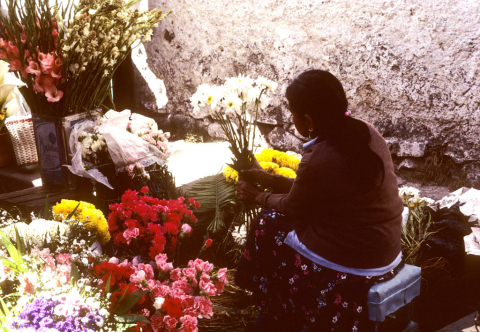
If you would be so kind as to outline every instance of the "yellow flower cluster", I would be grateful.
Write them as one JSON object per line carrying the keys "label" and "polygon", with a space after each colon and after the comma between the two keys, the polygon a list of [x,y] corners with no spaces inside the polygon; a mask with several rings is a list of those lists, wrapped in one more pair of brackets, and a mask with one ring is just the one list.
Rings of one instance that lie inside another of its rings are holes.
{"label": "yellow flower cluster", "polygon": [[110,234],[108,230],[108,224],[103,214],[100,210],[96,209],[94,205],[89,203],[63,199],[61,202],[56,204],[52,209],[55,215],[55,220],[64,220],[78,205],[79,206],[71,218],[84,224],[84,228],[88,231],[96,235],[98,241],[105,245],[110,239]]}
{"label": "yellow flower cluster", "polygon": [[292,169],[285,167],[281,167],[279,168],[278,168],[275,174],[290,178],[296,178],[297,175],[296,174]]}
{"label": "yellow flower cluster", "polygon": [[279,168],[280,166],[277,164],[273,162],[261,161],[259,161],[260,166],[269,173],[274,174],[276,174],[276,172]]}
{"label": "yellow flower cluster", "polygon": [[[260,154],[256,154],[255,157],[259,163],[261,167],[271,174],[281,175],[290,178],[296,178],[296,171],[300,162],[300,158],[295,155],[288,155],[285,153],[280,151],[269,149],[264,149]],[[238,181],[238,174],[235,170],[228,166],[223,169],[223,174],[228,182],[234,183]]]}
{"label": "yellow flower cluster", "polygon": [[5,114],[6,114],[5,110],[1,109],[3,110],[0,110],[0,121],[3,121],[5,118]]}
{"label": "yellow flower cluster", "polygon": [[237,182],[239,177],[238,172],[229,166],[225,166],[225,167],[223,170],[223,174],[225,177],[226,181],[231,183],[235,183]]}
{"label": "yellow flower cluster", "polygon": [[300,158],[295,155],[288,155],[285,153],[280,151],[269,149],[264,149],[260,154],[256,154],[255,157],[259,163],[262,162],[272,162],[278,164],[280,168],[284,167],[296,171],[300,162]]}

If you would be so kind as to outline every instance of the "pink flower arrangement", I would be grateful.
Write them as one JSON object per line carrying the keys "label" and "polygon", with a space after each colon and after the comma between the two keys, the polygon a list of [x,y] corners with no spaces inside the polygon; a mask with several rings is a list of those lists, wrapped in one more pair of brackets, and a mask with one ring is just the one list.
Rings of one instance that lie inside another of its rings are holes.
{"label": "pink flower arrangement", "polygon": [[[211,318],[213,314],[212,303],[209,297],[223,293],[224,287],[228,282],[226,275],[227,268],[220,269],[215,275],[213,271],[213,264],[199,259],[189,261],[187,268],[178,268],[174,269],[171,263],[167,262],[168,257],[164,254],[159,254],[155,257],[155,261],[148,264],[139,263],[137,257],[136,261],[122,263],[112,269],[128,269],[133,272],[130,276],[130,287],[123,283],[118,284],[120,288],[119,295],[128,287],[127,294],[135,290],[133,286],[141,290],[150,291],[133,308],[131,313],[141,314],[150,320],[150,324],[138,323],[143,331],[176,331],[192,332],[197,331],[198,319]],[[112,301],[116,301],[118,296],[116,292],[112,297]],[[103,279],[110,273],[106,271]]]}
{"label": "pink flower arrangement", "polygon": [[149,256],[153,259],[159,254],[164,252],[168,254],[175,252],[178,242],[183,236],[183,234],[191,233],[191,226],[198,220],[191,209],[199,209],[201,205],[192,198],[187,201],[182,197],[175,200],[161,200],[148,196],[148,188],[142,188],[141,192],[127,190],[122,197],[122,202],[110,205],[111,212],[108,219],[109,231],[116,246],[127,250],[134,251],[134,255]]}
{"label": "pink flower arrangement", "polygon": [[31,271],[21,273],[17,276],[20,283],[18,290],[20,295],[29,294],[34,295],[39,289],[39,287],[48,288],[52,289],[66,285],[70,282],[70,276],[72,255],[66,254],[59,254],[55,256],[50,253],[49,249],[40,250],[36,248],[32,248],[30,255],[31,259],[38,261],[40,268],[40,276],[37,272]]}

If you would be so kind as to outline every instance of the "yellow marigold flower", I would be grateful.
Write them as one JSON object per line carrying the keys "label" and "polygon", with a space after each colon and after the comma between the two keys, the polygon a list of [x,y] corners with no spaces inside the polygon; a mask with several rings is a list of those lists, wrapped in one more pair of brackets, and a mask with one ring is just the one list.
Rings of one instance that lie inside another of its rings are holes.
{"label": "yellow marigold flower", "polygon": [[236,183],[237,182],[239,177],[238,172],[229,166],[225,166],[225,167],[223,170],[223,174],[227,182],[234,183]]}
{"label": "yellow marigold flower", "polygon": [[289,162],[288,160],[288,165],[287,167],[295,171],[297,171],[300,162],[300,158],[298,158],[295,154],[294,156],[293,154],[288,156]]}
{"label": "yellow marigold flower", "polygon": [[289,167],[289,165],[290,161],[289,156],[282,152],[280,152],[276,154],[274,158],[274,162],[278,164],[281,167]]}
{"label": "yellow marigold flower", "polygon": [[275,174],[283,176],[290,178],[296,178],[297,175],[296,174],[292,169],[284,167],[281,167],[277,169]]}
{"label": "yellow marigold flower", "polygon": [[88,231],[96,235],[97,239],[103,244],[107,243],[110,239],[110,235],[108,231],[108,224],[103,214],[100,210],[96,209],[94,205],[86,202],[80,202],[72,200],[64,200],[56,204],[52,209],[55,215],[55,219],[61,221],[67,218],[74,210],[76,208],[75,212],[72,217],[75,221],[83,223],[83,227]]}
{"label": "yellow marigold flower", "polygon": [[267,162],[261,161],[259,163],[261,167],[269,173],[274,174],[275,174],[275,172],[279,167],[279,165],[275,163],[271,162]]}
{"label": "yellow marigold flower", "polygon": [[265,162],[272,162],[276,151],[271,149],[263,149],[260,154],[256,154],[255,157],[259,163],[260,162],[262,161]]}

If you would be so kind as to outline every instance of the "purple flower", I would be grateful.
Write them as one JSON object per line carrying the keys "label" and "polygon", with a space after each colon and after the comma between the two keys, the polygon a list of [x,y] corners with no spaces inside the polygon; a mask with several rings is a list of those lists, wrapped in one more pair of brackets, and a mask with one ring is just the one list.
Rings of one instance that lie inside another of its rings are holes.
{"label": "purple flower", "polygon": [[40,326],[45,327],[52,327],[54,322],[52,318],[50,317],[47,317],[43,318],[40,322]]}
{"label": "purple flower", "polygon": [[[32,329],[36,331],[45,331],[50,328],[54,328],[62,332],[80,332],[89,329],[96,330],[104,323],[102,317],[102,324],[98,325],[99,321],[97,316],[98,310],[92,311],[87,305],[77,305],[71,306],[67,305],[71,309],[65,310],[58,310],[66,305],[60,300],[60,296],[43,295],[38,297],[32,302],[26,305],[23,310],[14,321],[11,327],[11,331],[17,331],[21,329]],[[63,311],[68,312],[68,315],[62,315]],[[55,308],[57,308],[57,313],[55,313]]]}

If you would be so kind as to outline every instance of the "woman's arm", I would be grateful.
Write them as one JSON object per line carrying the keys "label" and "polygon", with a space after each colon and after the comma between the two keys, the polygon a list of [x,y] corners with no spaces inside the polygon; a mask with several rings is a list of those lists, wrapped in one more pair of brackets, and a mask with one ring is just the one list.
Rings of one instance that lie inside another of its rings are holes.
{"label": "woman's arm", "polygon": [[263,192],[256,186],[245,181],[239,181],[237,184],[237,192],[239,199],[256,203],[268,208],[276,209],[278,212],[294,215],[299,215],[308,214],[312,206],[319,203],[319,187],[323,187],[322,182],[320,169],[314,169],[308,164],[310,153],[304,155],[297,171],[297,177],[294,179],[287,179],[283,177],[273,180],[273,175],[271,185],[275,185],[272,181],[277,181],[278,187],[274,189],[289,189],[288,193],[271,193]]}
{"label": "woman's arm", "polygon": [[243,170],[240,172],[241,178],[249,182],[254,183],[258,183],[267,188],[272,188],[274,193],[288,193],[293,185],[294,179],[285,177],[280,175],[274,175],[270,174],[263,169],[255,159],[254,163],[251,169],[247,170]]}

